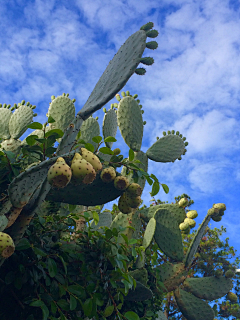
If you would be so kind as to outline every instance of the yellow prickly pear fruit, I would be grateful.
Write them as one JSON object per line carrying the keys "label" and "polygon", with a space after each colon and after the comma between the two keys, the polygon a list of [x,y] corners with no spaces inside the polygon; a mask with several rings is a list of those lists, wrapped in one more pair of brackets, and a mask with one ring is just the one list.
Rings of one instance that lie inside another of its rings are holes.
{"label": "yellow prickly pear fruit", "polygon": [[0,253],[2,257],[7,258],[11,256],[14,252],[15,251],[15,247],[14,243],[12,239],[8,234],[1,232],[0,233]]}
{"label": "yellow prickly pear fruit", "polygon": [[96,173],[102,169],[102,164],[97,156],[90,151],[84,148],[81,148],[81,152],[83,159],[84,159],[92,165]]}
{"label": "yellow prickly pear fruit", "polygon": [[79,153],[75,153],[75,154],[72,160],[72,163],[75,161],[83,159],[82,158],[82,157]]}
{"label": "yellow prickly pear fruit", "polygon": [[231,301],[232,302],[237,302],[238,300],[238,299],[237,295],[232,292],[229,292],[227,295],[227,299]]}
{"label": "yellow prickly pear fruit", "polygon": [[72,172],[70,168],[62,157],[59,157],[56,162],[50,168],[48,172],[47,178],[49,183],[54,187],[59,188],[63,188],[67,186],[70,181],[72,176]]}
{"label": "yellow prickly pear fruit", "polygon": [[189,224],[188,223],[184,221],[184,222],[179,225],[179,229],[182,231],[185,231],[189,229]]}
{"label": "yellow prickly pear fruit", "polygon": [[186,222],[189,226],[190,228],[194,228],[196,224],[196,221],[192,219],[188,218],[185,218],[184,222]]}
{"label": "yellow prickly pear fruit", "polygon": [[118,148],[115,148],[113,151],[114,155],[119,155],[121,152],[122,151]]}
{"label": "yellow prickly pear fruit", "polygon": [[184,198],[180,199],[180,201],[178,203],[180,207],[186,207],[188,204],[188,199],[187,198]]}
{"label": "yellow prickly pear fruit", "polygon": [[103,169],[100,175],[100,179],[101,178],[103,182],[109,183],[115,179],[116,177],[116,172],[114,168],[113,167],[110,167]]}
{"label": "yellow prickly pear fruit", "polygon": [[118,207],[121,212],[125,214],[128,214],[132,212],[132,208],[128,206],[128,205],[125,198],[124,193],[119,199],[118,203]]}
{"label": "yellow prickly pear fruit", "polygon": [[129,187],[128,187],[126,191],[127,195],[134,197],[141,196],[143,190],[141,186],[139,184],[135,183],[131,183]]}
{"label": "yellow prickly pear fruit", "polygon": [[123,176],[117,176],[114,180],[114,187],[119,190],[126,190],[128,187],[130,183],[129,182],[127,178]]}
{"label": "yellow prickly pear fruit", "polygon": [[96,177],[96,173],[92,165],[84,159],[78,154],[76,153],[72,161],[71,167],[72,171],[72,175],[73,177],[72,182],[75,184],[83,183],[86,184],[90,184]]}
{"label": "yellow prickly pear fruit", "polygon": [[214,209],[218,209],[219,211],[219,215],[222,215],[220,216],[224,215],[224,211],[226,210],[226,205],[223,203],[216,203],[218,204],[214,204],[213,207]]}
{"label": "yellow prickly pear fruit", "polygon": [[197,218],[198,214],[196,210],[191,210],[187,212],[187,218],[193,219]]}
{"label": "yellow prickly pear fruit", "polygon": [[141,200],[142,200],[140,196],[134,197],[129,196],[126,192],[125,194],[125,198],[128,205],[132,208],[136,208],[141,204]]}

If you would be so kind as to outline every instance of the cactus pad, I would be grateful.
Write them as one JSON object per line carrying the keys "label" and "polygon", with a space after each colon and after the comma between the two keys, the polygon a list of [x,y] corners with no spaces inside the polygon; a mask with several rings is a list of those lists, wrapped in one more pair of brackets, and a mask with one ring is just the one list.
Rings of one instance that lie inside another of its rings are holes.
{"label": "cactus pad", "polygon": [[27,130],[28,125],[32,122],[33,118],[33,111],[31,107],[24,105],[22,105],[16,110],[15,111],[10,119],[9,124],[9,131],[12,138],[17,139]]}
{"label": "cactus pad", "polygon": [[89,117],[88,119],[84,121],[81,127],[80,132],[81,130],[81,135],[80,139],[82,139],[87,143],[89,143],[93,145],[94,146],[94,150],[96,150],[97,146],[98,146],[96,142],[92,141],[92,138],[96,136],[100,136],[100,129],[98,121],[94,118],[93,117]]}
{"label": "cactus pad", "polygon": [[187,272],[183,263],[172,264],[168,262],[166,262],[156,268],[159,270],[159,275],[160,273],[161,280],[164,284],[165,288],[170,292],[174,290],[186,279],[187,273]]}
{"label": "cactus pad", "polygon": [[[114,137],[116,136],[118,124],[117,123],[117,116],[115,112],[115,110],[111,109],[106,113],[105,113],[103,121],[102,130],[104,139],[110,136]],[[113,142],[105,142],[105,145],[110,148],[112,147]]]}
{"label": "cactus pad", "polygon": [[156,226],[156,222],[155,218],[151,218],[148,223],[143,237],[143,241],[142,246],[146,249],[147,249],[151,242],[155,233]]}
{"label": "cactus pad", "polygon": [[12,113],[9,109],[5,108],[0,108],[0,138],[4,139],[8,139],[10,138],[9,127],[9,122],[12,115]]}

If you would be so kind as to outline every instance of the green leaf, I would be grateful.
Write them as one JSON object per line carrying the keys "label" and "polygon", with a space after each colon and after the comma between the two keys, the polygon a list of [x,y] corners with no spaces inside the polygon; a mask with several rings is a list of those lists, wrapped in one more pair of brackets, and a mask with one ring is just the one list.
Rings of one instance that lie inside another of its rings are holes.
{"label": "green leaf", "polygon": [[98,144],[102,141],[102,137],[100,136],[96,136],[92,138],[92,141]]}
{"label": "green leaf", "polygon": [[153,174],[150,175],[150,176],[154,181],[158,182],[158,178]]}
{"label": "green leaf", "polygon": [[57,305],[58,303],[59,307],[66,311],[69,311],[70,307],[69,309],[69,304],[66,300],[62,299],[58,301],[57,300]]}
{"label": "green leaf", "polygon": [[95,223],[95,225],[97,225],[99,221],[99,216],[97,212],[96,211],[92,211],[93,218]]}
{"label": "green leaf", "polygon": [[23,250],[28,249],[31,245],[27,239],[26,238],[22,238],[18,243],[16,247],[16,250]]}
{"label": "green leaf", "polygon": [[104,141],[105,142],[114,142],[118,141],[114,138],[115,137],[109,136],[105,138]]}
{"label": "green leaf", "polygon": [[32,136],[28,136],[26,139],[26,141],[29,146],[33,146],[36,142],[35,138],[39,138],[38,137],[37,135],[30,135]]}
{"label": "green leaf", "polygon": [[139,316],[134,312],[133,311],[129,311],[124,314],[124,316],[129,320],[139,320]]}
{"label": "green leaf", "polygon": [[68,291],[69,291],[74,294],[83,299],[84,299],[86,295],[85,290],[82,286],[78,285],[72,285],[68,287]]}
{"label": "green leaf", "polygon": [[[47,141],[45,139],[41,138],[35,138],[36,141],[41,143],[45,143]],[[30,137],[31,137],[31,136],[30,135]]]}
{"label": "green leaf", "polygon": [[169,187],[165,184],[161,184],[165,193],[168,194],[169,192]]}
{"label": "green leaf", "polygon": [[107,229],[105,233],[106,239],[110,239],[113,235],[113,232],[109,229]]}
{"label": "green leaf", "polygon": [[107,307],[106,308],[104,311],[104,315],[105,317],[109,317],[113,312],[114,310],[114,306],[112,305]]}
{"label": "green leaf", "polygon": [[74,296],[71,295],[70,298],[70,309],[71,311],[76,309],[77,305],[77,301]]}
{"label": "green leaf", "polygon": [[87,317],[91,316],[92,310],[92,299],[90,298],[86,300],[83,305],[83,310],[85,314]]}
{"label": "green leaf", "polygon": [[35,254],[41,256],[46,256],[47,254],[43,251],[40,249],[36,247],[34,247],[32,248]]}
{"label": "green leaf", "polygon": [[61,138],[63,135],[64,134],[62,130],[58,129],[53,129],[49,131],[45,134],[45,138],[50,137],[48,136],[55,135],[56,137],[57,138]]}
{"label": "green leaf", "polygon": [[45,304],[44,303],[42,300],[35,300],[37,301],[32,301],[34,302],[30,303],[30,306],[39,307],[40,307]]}
{"label": "green leaf", "polygon": [[96,151],[95,150],[94,146],[92,144],[88,143],[86,143],[85,146],[86,149],[92,152]]}
{"label": "green leaf", "polygon": [[128,246],[129,241],[127,236],[126,235],[122,233],[121,235],[125,241]]}
{"label": "green leaf", "polygon": [[129,161],[133,161],[134,159],[134,151],[131,149],[129,149]]}
{"label": "green leaf", "polygon": [[32,129],[37,129],[41,130],[43,127],[44,126],[40,123],[38,122],[34,122],[32,123],[26,127]]}
{"label": "green leaf", "polygon": [[53,147],[48,147],[45,152],[46,156],[51,155],[55,152],[57,148]]}
{"label": "green leaf", "polygon": [[113,155],[114,154],[112,150],[110,148],[106,147],[103,147],[98,150],[104,154],[108,154]]}
{"label": "green leaf", "polygon": [[48,123],[54,123],[55,121],[52,116],[49,116],[48,119]]}
{"label": "green leaf", "polygon": [[158,182],[154,181],[153,185],[152,186],[151,196],[153,197],[154,196],[159,192],[160,186]]}
{"label": "green leaf", "polygon": [[77,206],[78,205],[75,205],[69,204],[69,211],[71,212],[75,210]]}
{"label": "green leaf", "polygon": [[50,277],[54,277],[57,273],[57,265],[55,261],[53,259],[49,258],[47,259],[48,263],[48,270]]}
{"label": "green leaf", "polygon": [[64,268],[65,274],[67,274],[67,267],[65,262],[62,256],[58,256],[60,259],[62,263]]}
{"label": "green leaf", "polygon": [[51,311],[54,315],[56,313],[57,309],[56,303],[53,301],[51,301]]}

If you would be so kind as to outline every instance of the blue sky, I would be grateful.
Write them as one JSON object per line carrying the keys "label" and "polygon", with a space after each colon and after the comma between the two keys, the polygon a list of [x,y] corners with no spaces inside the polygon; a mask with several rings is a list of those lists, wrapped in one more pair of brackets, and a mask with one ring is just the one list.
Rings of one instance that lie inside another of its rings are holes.
{"label": "blue sky", "polygon": [[[196,223],[200,223],[213,203],[224,202],[227,207],[227,212],[220,223],[211,222],[212,226],[226,225],[231,244],[240,251],[240,239],[239,235],[240,223],[240,136],[239,132],[240,120],[240,1],[213,0],[209,1],[193,0],[159,1],[119,0],[39,1],[10,0],[1,2],[0,11],[1,36],[0,65],[0,103],[14,104],[24,99],[37,106],[36,111],[38,115],[34,121],[45,122],[51,95],[58,96],[64,92],[69,93],[71,99],[75,98],[77,112],[81,109],[107,65],[124,41],[144,24],[152,20],[159,33],[157,50],[146,50],[144,55],[154,57],[155,61],[154,65],[148,68],[145,76],[133,75],[123,90],[128,90],[133,94],[137,93],[145,111],[143,116],[146,121],[142,150],[146,151],[155,141],[157,136],[162,136],[162,131],[178,130],[186,137],[189,143],[188,150],[182,161],[166,164],[157,163],[150,161],[149,172],[155,173],[160,181],[168,185],[170,189],[168,196],[161,190],[156,198],[171,202],[177,196],[187,192],[195,202],[194,208],[200,213]],[[145,187],[143,197],[146,204],[150,201],[149,187]],[[103,111],[99,110],[94,116],[98,116],[102,124]],[[120,149],[127,155],[128,148],[124,146]],[[124,143],[118,132],[117,137],[120,144]],[[105,106],[109,108],[114,99]],[[120,146],[115,142],[114,147]]]}

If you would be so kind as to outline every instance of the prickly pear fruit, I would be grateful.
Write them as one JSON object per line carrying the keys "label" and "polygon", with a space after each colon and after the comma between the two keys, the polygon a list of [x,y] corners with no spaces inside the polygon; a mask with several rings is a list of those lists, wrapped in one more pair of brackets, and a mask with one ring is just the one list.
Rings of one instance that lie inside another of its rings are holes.
{"label": "prickly pear fruit", "polygon": [[117,176],[114,180],[114,187],[119,190],[126,190],[129,186],[130,183],[129,182],[127,178],[123,176]]}
{"label": "prickly pear fruit", "polygon": [[141,203],[141,199],[142,200],[140,196],[134,197],[129,196],[126,192],[125,194],[125,198],[126,202],[127,203],[129,207],[133,208],[137,208]]}
{"label": "prickly pear fruit", "polygon": [[217,269],[214,274],[215,276],[215,277],[219,278],[222,277],[223,273],[224,272],[220,269]]}
{"label": "prickly pear fruit", "polygon": [[92,165],[96,173],[102,169],[102,164],[97,156],[90,151],[84,148],[81,148],[81,152],[83,159],[84,159]]}
{"label": "prickly pear fruit", "polygon": [[76,153],[72,161],[72,162],[71,166],[73,179],[72,180],[73,184],[77,184],[81,183],[88,184],[92,183],[92,182],[96,177],[96,173],[92,165],[84,159],[81,159],[79,154]]}
{"label": "prickly pear fruit", "polygon": [[187,212],[187,218],[193,219],[197,218],[198,214],[196,210],[191,210]]}
{"label": "prickly pear fruit", "polygon": [[188,204],[188,199],[186,198],[181,198],[179,202],[178,201],[179,207],[186,207]]}
{"label": "prickly pear fruit", "polygon": [[56,162],[50,168],[48,172],[47,178],[49,183],[54,187],[59,188],[64,188],[70,181],[72,176],[72,172],[70,168],[62,157],[59,157]]}
{"label": "prickly pear fruit", "polygon": [[234,271],[229,269],[229,270],[226,271],[224,275],[225,275],[226,278],[233,278],[235,274],[235,272]]}
{"label": "prickly pear fruit", "polygon": [[184,222],[179,225],[179,229],[182,231],[185,231],[189,229],[189,224],[188,223],[184,221]]}
{"label": "prickly pear fruit", "polygon": [[220,216],[212,216],[212,220],[216,222],[218,222],[222,220],[222,217]]}
{"label": "prickly pear fruit", "polygon": [[113,167],[110,167],[103,169],[101,173],[100,178],[101,178],[103,182],[109,183],[115,179],[116,177],[116,172],[114,168]]}
{"label": "prickly pear fruit", "polygon": [[113,151],[114,155],[119,155],[121,152],[122,151],[118,148],[115,148]]}
{"label": "prickly pear fruit", "polygon": [[231,301],[232,302],[237,302],[238,300],[238,299],[237,295],[232,292],[229,292],[227,295],[227,299]]}
{"label": "prickly pear fruit", "polygon": [[14,243],[12,239],[8,234],[1,232],[0,233],[0,253],[2,257],[7,258],[11,256],[14,253],[15,247]]}
{"label": "prickly pear fruit", "polygon": [[194,228],[196,224],[196,221],[192,219],[188,218],[185,218],[184,222],[188,223],[188,224],[190,228]]}
{"label": "prickly pear fruit", "polygon": [[132,208],[128,206],[127,202],[126,201],[124,193],[119,199],[118,204],[119,209],[122,213],[127,214],[131,213],[132,212]]}
{"label": "prickly pear fruit", "polygon": [[213,207],[214,208],[219,210],[219,215],[222,215],[220,216],[224,215],[224,211],[226,210],[226,205],[223,203],[216,203],[218,204],[214,204]]}
{"label": "prickly pear fruit", "polygon": [[127,195],[130,195],[128,196],[134,197],[141,196],[143,190],[141,186],[139,184],[135,183],[131,183],[129,187],[128,187],[126,191]]}

